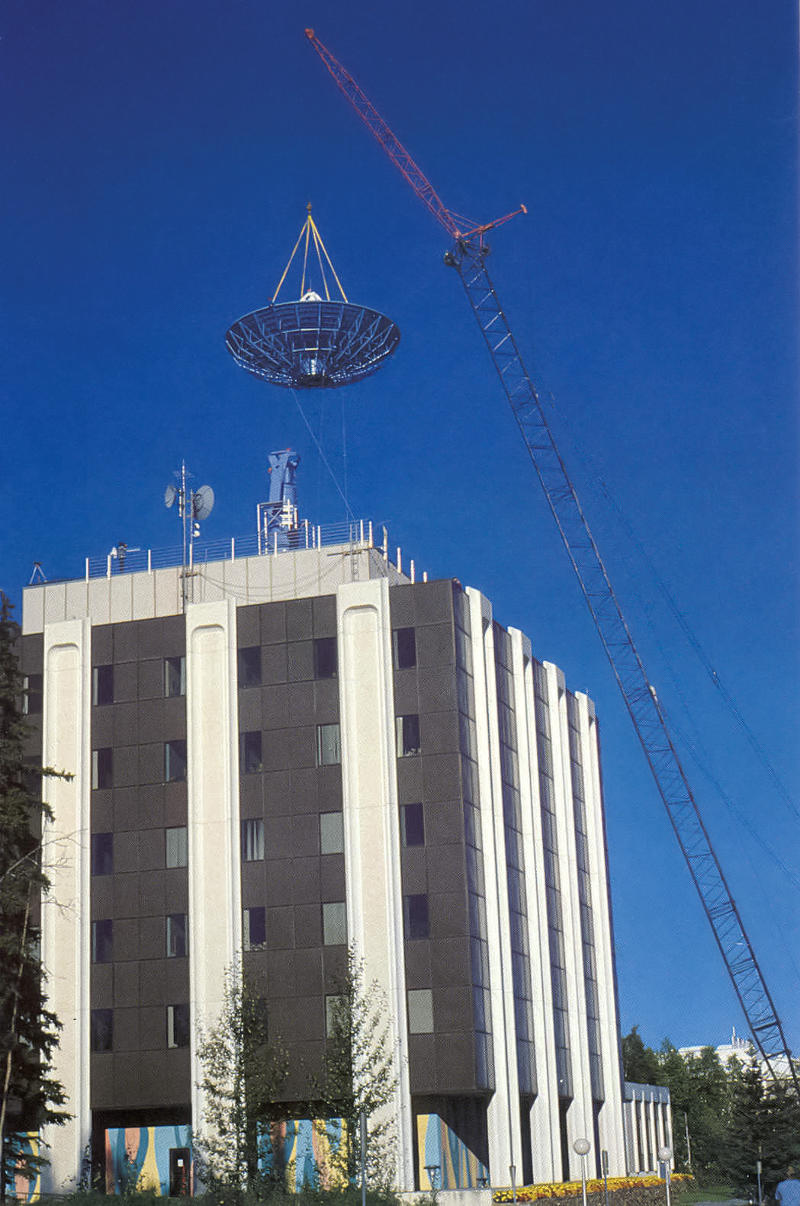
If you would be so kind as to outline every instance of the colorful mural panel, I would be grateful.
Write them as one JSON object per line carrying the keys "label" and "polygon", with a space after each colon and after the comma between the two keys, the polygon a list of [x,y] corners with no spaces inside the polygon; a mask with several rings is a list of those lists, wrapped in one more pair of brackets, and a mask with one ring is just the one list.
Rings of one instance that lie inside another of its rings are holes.
{"label": "colorful mural panel", "polygon": [[16,1168],[11,1175],[6,1178],[5,1196],[15,1198],[21,1202],[33,1202],[38,1201],[40,1194],[40,1175],[38,1171],[30,1177],[24,1171],[24,1163],[25,1157],[38,1157],[40,1149],[38,1134],[32,1133],[15,1137],[21,1140],[21,1157]]}
{"label": "colorful mural panel", "polygon": [[327,1190],[344,1188],[347,1183],[347,1136],[346,1123],[341,1119],[294,1119],[269,1124],[260,1137],[260,1150],[259,1167],[263,1175],[272,1175],[283,1180],[289,1192],[299,1192],[306,1188]]}
{"label": "colorful mural panel", "polygon": [[[488,1169],[444,1121],[438,1114],[418,1114],[416,1117],[419,1165],[418,1172],[420,1191],[445,1189],[465,1189],[478,1188],[488,1184]],[[436,1169],[432,1174],[436,1182],[433,1186],[427,1168]]]}
{"label": "colorful mural panel", "polygon": [[190,1125],[156,1126],[106,1129],[105,1137],[106,1192],[112,1194],[147,1191],[157,1195],[189,1195],[192,1191],[191,1131]]}

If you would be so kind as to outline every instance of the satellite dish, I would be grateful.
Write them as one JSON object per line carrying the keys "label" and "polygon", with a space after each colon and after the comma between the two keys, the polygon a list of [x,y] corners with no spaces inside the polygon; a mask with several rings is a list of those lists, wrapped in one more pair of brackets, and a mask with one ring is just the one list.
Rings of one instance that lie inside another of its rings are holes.
{"label": "satellite dish", "polygon": [[164,494],[164,503],[167,509],[172,507],[177,496],[177,491],[174,485],[171,484],[166,487]]}
{"label": "satellite dish", "polygon": [[203,520],[209,516],[213,508],[215,499],[213,489],[207,485],[203,485],[193,495],[193,515],[196,520]]}

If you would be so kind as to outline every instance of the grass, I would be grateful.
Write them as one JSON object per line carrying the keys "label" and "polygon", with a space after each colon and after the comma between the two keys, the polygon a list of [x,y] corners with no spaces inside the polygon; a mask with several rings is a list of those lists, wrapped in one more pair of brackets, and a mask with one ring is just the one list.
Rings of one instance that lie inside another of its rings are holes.
{"label": "grass", "polygon": [[731,1185],[708,1185],[696,1187],[681,1194],[681,1206],[694,1206],[701,1202],[720,1202],[742,1196],[735,1192]]}

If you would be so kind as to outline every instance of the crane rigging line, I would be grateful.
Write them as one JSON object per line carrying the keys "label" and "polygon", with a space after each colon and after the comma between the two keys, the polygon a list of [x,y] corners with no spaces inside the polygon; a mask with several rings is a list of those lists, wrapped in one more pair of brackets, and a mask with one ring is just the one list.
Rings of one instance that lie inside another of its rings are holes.
{"label": "crane rigging line", "polygon": [[656,693],[648,677],[577,494],[486,267],[485,232],[510,219],[511,214],[464,232],[453,212],[445,207],[435,190],[357,84],[310,29],[305,34],[342,92],[424,203],[454,240],[444,262],[456,270],[482,335],[617,682],[752,1035],[772,1079],[779,1083],[779,1068],[785,1059],[795,1092],[800,1096],[800,1086],[777,1012],[690,787]]}
{"label": "crane rigging line", "polygon": [[[727,709],[741,729],[782,801],[794,818],[800,821],[800,809],[743,712],[735,697],[714,666],[709,655],[694,631],[636,529],[610,488],[592,455],[586,449],[570,426],[568,417],[557,407],[554,396],[549,392],[547,399],[553,411],[567,427],[575,454],[624,529],[628,539],[637,550],[673,617]],[[689,704],[683,697],[679,684],[673,675],[674,685],[682,699],[687,715],[692,716]]]}
{"label": "crane rigging line", "polygon": [[355,522],[355,516],[345,492],[342,488],[324,452],[321,444],[313,430],[294,389],[289,389],[302,419],[312,439],[320,457],[332,480],[334,485],[344,504],[347,517],[350,522]]}

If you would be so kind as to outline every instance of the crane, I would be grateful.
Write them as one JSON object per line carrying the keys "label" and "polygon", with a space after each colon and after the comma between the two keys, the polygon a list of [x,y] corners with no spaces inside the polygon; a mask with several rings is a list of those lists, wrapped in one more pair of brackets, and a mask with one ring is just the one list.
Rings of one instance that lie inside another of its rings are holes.
{"label": "crane", "polygon": [[654,688],[649,679],[534,384],[528,372],[486,266],[486,233],[526,211],[525,206],[486,224],[476,226],[445,206],[435,189],[350,74],[316,36],[313,29],[305,29],[306,36],[346,98],[419,197],[452,239],[443,261],[457,272],[483,337],[610,664],[755,1043],[774,1082],[782,1080],[778,1069],[785,1063],[799,1097],[800,1086],[781,1023],[737,907],[715,853]]}

